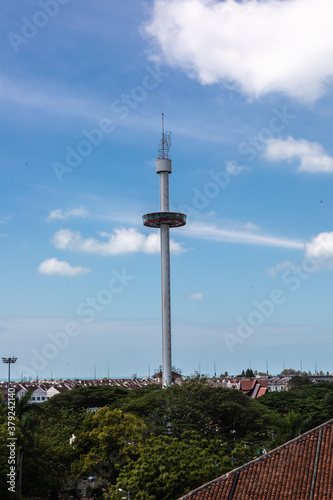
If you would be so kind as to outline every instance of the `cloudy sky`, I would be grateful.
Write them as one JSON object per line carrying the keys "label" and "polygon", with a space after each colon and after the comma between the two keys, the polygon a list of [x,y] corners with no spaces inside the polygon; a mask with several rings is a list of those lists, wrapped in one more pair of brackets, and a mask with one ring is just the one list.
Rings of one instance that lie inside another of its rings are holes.
{"label": "cloudy sky", "polygon": [[[188,226],[171,230],[171,253],[173,365],[185,374],[225,372],[236,374],[248,367],[277,374],[286,367],[332,371],[333,213],[333,148],[332,143],[333,105],[333,5],[331,0],[125,0],[76,1],[72,0],[18,0],[2,5],[0,50],[1,162],[0,258],[1,262],[1,356],[17,356],[14,377],[76,377],[149,375],[161,365],[160,276],[159,232],[142,226],[142,215],[159,209],[159,181],[154,167],[161,133],[161,111],[165,113],[166,129],[172,131],[173,172],[170,178],[170,209],[188,213]],[[4,364],[0,376],[5,379],[7,372]]]}

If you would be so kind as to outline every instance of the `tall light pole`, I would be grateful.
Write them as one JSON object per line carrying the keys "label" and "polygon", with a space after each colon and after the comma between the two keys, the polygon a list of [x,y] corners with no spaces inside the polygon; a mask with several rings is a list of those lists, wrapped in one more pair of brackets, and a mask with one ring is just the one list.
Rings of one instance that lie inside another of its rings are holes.
{"label": "tall light pole", "polygon": [[8,385],[7,394],[7,398],[9,397],[10,381],[10,365],[15,363],[17,359],[18,358],[12,357],[7,357],[9,358],[2,357],[2,359],[3,363],[8,364]]}
{"label": "tall light pole", "polygon": [[164,115],[162,112],[162,138],[160,143],[159,154],[156,163],[156,171],[160,176],[160,212],[147,214],[143,216],[143,224],[149,227],[160,228],[161,254],[161,288],[162,310],[162,383],[163,387],[171,386],[172,381],[171,366],[172,368],[171,353],[171,311],[170,272],[170,250],[169,227],[181,227],[186,224],[186,214],[169,212],[169,175],[172,171],[172,164],[169,155],[169,150],[171,146],[171,132],[164,132]]}

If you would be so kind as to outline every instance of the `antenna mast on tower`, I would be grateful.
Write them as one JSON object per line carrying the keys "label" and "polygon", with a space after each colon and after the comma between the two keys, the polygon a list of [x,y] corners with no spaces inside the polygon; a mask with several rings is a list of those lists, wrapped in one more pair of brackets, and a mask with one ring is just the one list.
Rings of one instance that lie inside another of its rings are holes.
{"label": "antenna mast on tower", "polygon": [[158,152],[159,154],[158,159],[169,159],[169,151],[172,145],[172,139],[171,132],[165,132],[164,129],[164,114],[162,111],[162,137],[160,141],[159,146]]}

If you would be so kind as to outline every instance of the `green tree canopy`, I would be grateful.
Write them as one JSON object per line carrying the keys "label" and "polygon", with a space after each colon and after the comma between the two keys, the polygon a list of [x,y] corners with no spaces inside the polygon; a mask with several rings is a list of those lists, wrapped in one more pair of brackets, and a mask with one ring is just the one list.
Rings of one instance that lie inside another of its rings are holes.
{"label": "green tree canopy", "polygon": [[[280,424],[276,426],[278,430],[277,434],[282,433],[279,439],[279,444],[289,438],[290,439],[333,418],[333,384],[329,383],[309,383],[311,384],[301,385],[292,390],[280,392],[274,392],[266,394],[260,398],[260,404],[266,406],[277,415],[280,416]],[[281,417],[289,419],[289,431],[286,427],[286,422],[281,421]]]}
{"label": "green tree canopy", "polygon": [[89,413],[84,420],[81,428],[78,432],[74,444],[75,449],[79,457],[72,463],[72,473],[77,476],[85,477],[83,476],[96,475],[101,479],[113,482],[115,481],[120,469],[131,459],[139,454],[139,446],[143,441],[146,428],[142,421],[133,415],[125,413],[120,410],[110,410],[107,406],[94,413]]}
{"label": "green tree canopy", "polygon": [[[241,445],[242,450],[233,450],[228,444],[217,438],[212,439],[193,432],[186,432],[179,438],[168,436],[152,437],[146,441],[138,459],[130,462],[124,467],[119,476],[116,485],[110,488],[110,499],[115,500],[120,498],[119,490],[130,491],[131,497],[137,500],[174,500],[198,486],[223,474],[232,468],[254,457],[254,452],[252,448]],[[233,456],[238,454],[238,459]]]}
{"label": "green tree canopy", "polygon": [[288,390],[292,390],[298,388],[298,387],[308,385],[312,383],[309,379],[309,378],[299,375],[295,375],[297,376],[294,376],[287,382]]}
{"label": "green tree canopy", "polygon": [[75,410],[91,408],[99,408],[108,405],[116,405],[118,401],[128,396],[129,389],[123,387],[105,386],[99,386],[95,387],[76,387],[75,389],[66,391],[56,395],[42,405],[49,406],[55,411],[60,408],[65,408]]}
{"label": "green tree canopy", "polygon": [[241,391],[219,387],[214,387],[202,379],[192,379],[180,386],[174,386],[145,393],[138,392],[119,402],[121,409],[143,418],[149,429],[157,435],[164,434],[171,435],[175,437],[179,436],[186,430],[208,433],[212,435],[219,434],[230,440],[246,438],[254,442],[260,442],[268,436],[268,429],[271,424],[271,412],[257,402],[244,395]]}

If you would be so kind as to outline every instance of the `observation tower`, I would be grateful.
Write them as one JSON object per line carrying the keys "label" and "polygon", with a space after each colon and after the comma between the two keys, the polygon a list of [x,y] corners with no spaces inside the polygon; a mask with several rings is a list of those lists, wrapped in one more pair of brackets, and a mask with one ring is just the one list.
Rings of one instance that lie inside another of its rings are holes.
{"label": "observation tower", "polygon": [[170,248],[169,229],[173,227],[178,227],[186,225],[186,215],[181,213],[169,212],[169,175],[172,171],[172,163],[169,157],[169,152],[171,145],[171,132],[164,132],[164,113],[162,113],[162,137],[158,152],[159,154],[156,161],[156,171],[160,176],[160,212],[156,212],[143,215],[143,224],[148,227],[160,228],[161,252],[161,288],[162,310],[162,383],[163,387],[171,386],[172,379],[171,370],[172,365],[171,358],[171,302],[170,298],[171,294],[170,287]]}

